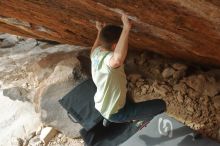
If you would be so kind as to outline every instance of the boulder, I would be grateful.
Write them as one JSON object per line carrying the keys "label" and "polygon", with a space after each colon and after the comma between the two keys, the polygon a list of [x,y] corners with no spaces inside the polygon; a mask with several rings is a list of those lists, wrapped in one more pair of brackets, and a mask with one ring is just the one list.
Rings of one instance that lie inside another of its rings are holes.
{"label": "boulder", "polygon": [[[130,47],[135,50],[146,49],[174,58],[178,58],[190,61],[209,64],[220,65],[220,27],[219,23],[220,13],[220,6],[218,0],[202,0],[195,0],[191,1],[187,0],[170,0],[166,1],[156,0],[153,1],[149,0],[144,1],[140,0],[132,1],[126,1],[98,0],[68,1],[69,0],[49,1],[43,1],[1,0],[0,7],[0,31],[34,38],[51,40],[63,43],[86,46],[92,46],[96,36],[95,21],[97,20],[103,22],[114,24],[121,25],[120,17],[122,12],[127,13],[133,24],[133,25],[130,35]],[[137,62],[141,64],[144,63],[144,59]]]}
{"label": "boulder", "polygon": [[184,71],[187,70],[188,67],[184,64],[176,63],[175,62],[172,66],[173,68],[180,71]]}
{"label": "boulder", "polygon": [[25,89],[21,87],[11,87],[13,88],[4,89],[3,91],[3,95],[8,97],[13,100],[28,101],[30,100],[27,98],[28,91]]}
{"label": "boulder", "polygon": [[[75,85],[76,85],[78,81],[85,79],[85,77],[80,72],[76,73],[76,71],[80,71],[79,68],[80,68],[80,64],[79,60],[73,57],[69,57],[71,58],[66,58],[66,59],[59,62],[54,69],[53,73],[51,73],[49,77],[40,84],[35,96],[35,100],[34,100],[37,107],[41,114],[41,119],[44,124],[47,125],[54,127],[69,137],[79,137],[79,131],[82,127],[78,124],[71,121],[67,115],[67,113],[64,109],[59,103],[58,100],[60,99],[71,90],[72,90]],[[75,74],[80,75],[82,75],[75,78],[74,77],[72,73],[74,69],[75,70]]]}
{"label": "boulder", "polygon": [[18,41],[18,36],[15,35],[3,34],[1,35],[0,36],[0,48],[9,48],[15,46],[16,44],[19,40]]}
{"label": "boulder", "polygon": [[[70,137],[79,137],[79,130],[81,126],[72,122],[68,117],[66,112],[61,106],[58,101],[60,99],[72,89],[80,81],[87,78],[88,70],[91,71],[88,67],[88,51],[84,51],[82,47],[66,45],[54,45],[50,44],[49,47],[45,47],[46,43],[32,39],[24,38],[20,38],[16,45],[8,49],[0,49],[0,60],[1,58],[0,67],[1,70],[0,75],[0,84],[3,89],[4,95],[9,97],[15,102],[27,102],[31,105],[33,112],[30,109],[30,113],[34,116],[38,115],[38,122],[41,124],[52,126],[65,134]],[[5,39],[9,36],[1,34],[2,39]],[[76,58],[81,55],[80,61]],[[85,64],[87,66],[84,72],[84,68]],[[25,139],[24,136],[20,138]],[[32,130],[37,130],[33,128]],[[82,64],[79,62],[82,61]]]}
{"label": "boulder", "polygon": [[163,78],[167,78],[172,77],[175,72],[175,70],[171,68],[168,68],[164,69],[164,71],[162,73]]}

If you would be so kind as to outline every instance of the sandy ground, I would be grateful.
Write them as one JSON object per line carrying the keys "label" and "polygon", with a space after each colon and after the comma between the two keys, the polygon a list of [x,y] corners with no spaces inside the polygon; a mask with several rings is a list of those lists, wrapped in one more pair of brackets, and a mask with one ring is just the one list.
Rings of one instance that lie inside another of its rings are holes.
{"label": "sandy ground", "polygon": [[[0,146],[19,146],[18,143],[17,138],[23,139],[23,140],[30,136],[30,133],[32,133],[36,131],[36,130],[41,124],[39,117],[39,114],[35,113],[33,106],[28,102],[13,101],[7,97],[6,98],[3,94],[1,89],[0,92],[0,109],[1,113],[0,124]],[[84,143],[82,139],[71,139],[60,133],[59,132],[48,144],[48,146],[83,146]],[[33,145],[30,142],[29,146],[37,146],[37,145]],[[44,146],[44,144],[39,144],[38,142],[38,146]],[[32,129],[32,131],[27,131],[27,129]],[[35,138],[37,142],[38,141],[40,140]]]}
{"label": "sandy ground", "polygon": [[[21,138],[23,139],[27,137],[30,133],[35,131],[35,130],[40,124],[39,114],[35,113],[33,106],[29,102],[13,101],[7,97],[3,96],[2,90],[0,90],[0,109],[1,113],[0,124],[0,146],[15,146],[16,144],[17,138]],[[33,129],[33,131],[29,131],[26,129]]]}
{"label": "sandy ground", "polygon": [[[12,42],[11,46],[4,48],[0,48],[0,110],[1,115],[0,122],[0,146],[19,146],[18,139],[23,142],[28,139],[32,140],[27,146],[38,146],[34,144],[36,144],[40,141],[37,136],[30,139],[30,137],[42,124],[40,118],[40,114],[35,112],[33,104],[29,102],[25,102],[18,100],[13,100],[3,95],[2,90],[6,88],[17,86],[13,84],[15,82],[19,84],[26,81],[21,77],[27,78],[27,74],[21,71],[28,63],[32,63],[37,61],[43,56],[42,53],[48,54],[52,54],[56,52],[63,51],[71,51],[78,48],[67,45],[62,45],[56,46],[41,42],[38,47],[36,40],[32,39],[27,39],[18,41],[16,36],[5,34],[1,34],[0,39],[1,39],[8,38],[8,41]],[[83,145],[83,141],[80,139],[71,139],[60,133],[51,140],[48,145],[53,146],[69,146],[67,145],[75,146],[79,146]],[[52,49],[47,49],[52,46],[55,48]],[[0,40],[0,46],[3,44]]]}

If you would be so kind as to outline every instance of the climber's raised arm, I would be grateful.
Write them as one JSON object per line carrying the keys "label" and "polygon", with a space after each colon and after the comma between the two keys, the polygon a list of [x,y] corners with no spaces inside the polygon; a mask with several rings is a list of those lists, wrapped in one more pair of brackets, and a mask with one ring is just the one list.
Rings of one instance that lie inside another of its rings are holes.
{"label": "climber's raised arm", "polygon": [[95,47],[96,48],[101,44],[100,39],[100,33],[104,25],[105,24],[99,23],[101,22],[96,21],[96,27],[98,31],[96,39],[92,47],[90,54],[94,51]]}
{"label": "climber's raised arm", "polygon": [[123,23],[123,27],[122,32],[120,36],[119,40],[116,45],[115,49],[113,53],[113,55],[110,60],[109,64],[112,68],[116,68],[122,65],[123,64],[125,59],[127,55],[128,45],[128,38],[131,27],[131,24],[129,20],[128,21],[128,16],[126,14],[122,14],[122,15],[121,19]]}

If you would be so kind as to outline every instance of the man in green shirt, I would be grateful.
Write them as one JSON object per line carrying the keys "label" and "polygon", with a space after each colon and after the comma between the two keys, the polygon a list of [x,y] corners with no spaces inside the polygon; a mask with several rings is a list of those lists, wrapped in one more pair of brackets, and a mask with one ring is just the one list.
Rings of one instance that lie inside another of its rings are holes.
{"label": "man in green shirt", "polygon": [[126,14],[122,14],[121,19],[123,23],[123,29],[119,26],[112,25],[108,25],[104,26],[100,23],[96,21],[96,26],[98,33],[96,40],[92,48],[90,56],[92,63],[92,77],[95,84],[97,88],[97,91],[94,98],[95,102],[95,107],[101,114],[105,118],[112,122],[125,122],[133,120],[151,119],[154,116],[166,110],[166,105],[164,101],[159,99],[153,100],[148,101],[140,103],[133,103],[126,99],[127,88],[126,87],[127,82],[126,77],[124,70],[124,62],[127,55],[128,45],[128,38],[131,27],[131,24]]}

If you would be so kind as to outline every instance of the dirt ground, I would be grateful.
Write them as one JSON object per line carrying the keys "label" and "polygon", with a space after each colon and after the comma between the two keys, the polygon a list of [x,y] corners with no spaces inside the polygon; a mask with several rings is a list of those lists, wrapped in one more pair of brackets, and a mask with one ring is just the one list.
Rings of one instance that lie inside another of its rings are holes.
{"label": "dirt ground", "polygon": [[167,113],[171,116],[194,129],[200,133],[211,138],[220,140],[220,73],[220,69],[218,68],[207,66],[203,66],[196,64],[178,61],[173,60],[162,57],[162,56],[145,52],[134,52],[129,54],[126,64],[126,69],[128,80],[129,96],[132,97],[135,102],[139,102],[157,98],[161,98],[164,99],[167,105]]}

